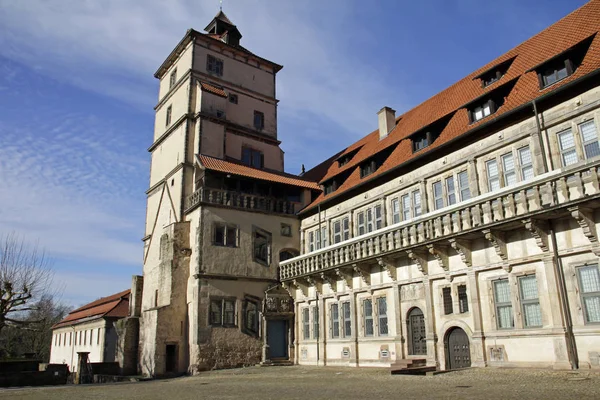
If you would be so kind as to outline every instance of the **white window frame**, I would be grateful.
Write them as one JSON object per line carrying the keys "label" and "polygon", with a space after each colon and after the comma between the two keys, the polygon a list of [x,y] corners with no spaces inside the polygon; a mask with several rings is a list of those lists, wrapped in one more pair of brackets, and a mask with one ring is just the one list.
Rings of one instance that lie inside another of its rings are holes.
{"label": "white window frame", "polygon": [[[471,192],[469,182],[468,170],[463,170],[458,172],[457,171],[456,178],[457,184],[459,196],[460,196],[460,201],[465,201],[470,199],[471,197]],[[462,186],[461,176],[466,176],[466,186]],[[465,196],[465,190],[467,194]]]}
{"label": "white window frame", "polygon": [[[543,326],[543,323],[541,307],[539,299],[539,294],[537,278],[536,274],[529,274],[527,275],[519,276],[517,279],[520,298],[520,302],[523,327],[528,328],[535,328]],[[525,299],[525,295],[523,291],[523,286],[522,284],[524,280],[533,278],[535,280],[536,296],[538,297]],[[529,325],[527,319],[527,306],[534,306],[537,305],[539,316],[540,314],[540,323],[536,325],[533,324]]]}
{"label": "white window frame", "polygon": [[[515,329],[515,324],[514,311],[512,301],[512,293],[510,289],[510,282],[508,278],[495,279],[497,280],[492,281],[492,286],[494,305],[495,313],[496,317],[497,329],[504,330]],[[497,297],[497,284],[505,282],[507,284],[509,292],[508,298],[509,297],[508,301],[500,302]],[[510,308],[511,312],[512,321],[510,326],[502,326],[501,321],[499,310],[502,308]]]}
{"label": "white window frame", "polygon": [[585,286],[582,281],[581,272],[586,269],[595,270],[598,277],[600,277],[600,270],[598,264],[586,264],[576,268],[577,281],[579,286],[580,299],[581,303],[581,310],[584,322],[584,324],[589,325],[595,325],[600,324],[600,317],[597,321],[595,320],[590,320],[590,316],[588,310],[588,304],[586,300],[592,298],[598,298],[600,303],[600,291],[586,291]]}

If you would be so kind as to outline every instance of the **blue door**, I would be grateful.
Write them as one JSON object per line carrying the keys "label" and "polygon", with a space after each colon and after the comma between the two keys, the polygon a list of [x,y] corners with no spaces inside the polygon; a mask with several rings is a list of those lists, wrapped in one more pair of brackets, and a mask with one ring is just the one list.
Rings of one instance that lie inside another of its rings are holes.
{"label": "blue door", "polygon": [[269,320],[267,324],[267,340],[269,347],[270,357],[271,359],[284,358],[288,358],[287,328],[287,320]]}

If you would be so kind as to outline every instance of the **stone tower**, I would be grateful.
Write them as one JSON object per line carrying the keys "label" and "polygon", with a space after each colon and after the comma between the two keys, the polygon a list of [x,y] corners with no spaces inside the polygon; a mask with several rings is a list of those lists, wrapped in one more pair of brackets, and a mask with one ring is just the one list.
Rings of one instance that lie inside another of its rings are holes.
{"label": "stone tower", "polygon": [[[147,192],[147,212],[144,251],[142,318],[140,329],[140,367],[144,374],[157,375],[255,363],[259,361],[261,349],[266,343],[266,329],[261,312],[265,291],[277,284],[278,260],[297,255],[300,247],[299,226],[295,213],[319,190],[315,183],[284,173],[283,153],[277,139],[277,122],[276,75],[282,66],[255,55],[240,45],[241,33],[221,10],[210,22],[203,33],[190,29],[154,75],[160,81],[153,142],[148,150],[151,154],[150,186]],[[292,325],[286,322],[284,345],[277,343],[281,356],[284,347],[290,345],[289,333]]]}

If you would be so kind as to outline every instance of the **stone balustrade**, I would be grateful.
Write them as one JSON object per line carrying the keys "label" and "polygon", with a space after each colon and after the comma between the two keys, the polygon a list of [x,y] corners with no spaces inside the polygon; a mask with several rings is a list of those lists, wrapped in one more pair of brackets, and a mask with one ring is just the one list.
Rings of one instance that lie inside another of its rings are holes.
{"label": "stone balustrade", "polygon": [[296,203],[271,197],[260,196],[234,191],[232,191],[203,187],[197,190],[186,199],[186,213],[203,203],[230,208],[240,209],[248,211],[255,211],[276,214],[294,215],[296,211]]}
{"label": "stone balustrade", "polygon": [[[550,172],[512,186],[474,198],[421,216],[410,220],[401,222],[331,246],[290,259],[280,263],[280,280],[286,281],[332,269],[354,264],[404,251],[409,258],[418,259],[411,249],[422,248],[436,257],[435,242],[442,240],[462,254],[460,235],[475,231],[481,231],[493,244],[497,243],[494,233],[494,228],[512,220],[526,220],[559,208],[567,208],[595,197],[600,197],[600,183],[598,178],[599,160]],[[579,210],[570,211],[584,229],[585,217]],[[592,241],[596,233],[594,227],[589,237]]]}

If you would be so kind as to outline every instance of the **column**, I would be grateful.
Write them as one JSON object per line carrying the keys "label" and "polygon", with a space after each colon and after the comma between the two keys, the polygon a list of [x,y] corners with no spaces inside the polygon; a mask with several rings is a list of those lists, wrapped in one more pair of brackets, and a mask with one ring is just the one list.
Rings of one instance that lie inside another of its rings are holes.
{"label": "column", "polygon": [[474,367],[486,367],[486,361],[485,338],[483,331],[481,309],[480,301],[478,280],[476,272],[470,269],[467,274],[469,301],[470,310],[473,317],[473,336],[471,339],[471,365]]}
{"label": "column", "polygon": [[433,309],[432,286],[432,282],[427,275],[423,280],[423,284],[424,288],[426,305],[424,310],[426,329],[427,365],[439,367],[439,364],[437,358],[437,336],[435,333],[435,314]]}
{"label": "column", "polygon": [[403,334],[403,317],[401,307],[400,285],[396,283],[393,288],[394,292],[393,298],[394,312],[396,330],[395,335],[394,341],[395,347],[395,359],[397,360],[404,359],[406,355],[404,349],[405,338]]}
{"label": "column", "polygon": [[467,172],[469,180],[469,186],[471,197],[475,197],[480,194],[477,168],[476,159],[472,158],[468,160],[467,168]]}

